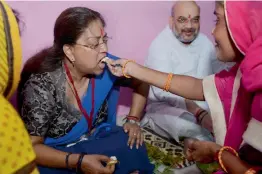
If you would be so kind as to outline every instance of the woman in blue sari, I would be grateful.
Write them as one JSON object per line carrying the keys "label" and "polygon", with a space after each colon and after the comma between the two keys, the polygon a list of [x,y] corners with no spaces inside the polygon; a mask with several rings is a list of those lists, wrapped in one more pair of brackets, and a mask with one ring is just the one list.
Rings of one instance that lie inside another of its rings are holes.
{"label": "woman in blue sari", "polygon": [[[123,128],[116,126],[116,110],[120,86],[132,86],[132,82],[125,79],[118,79],[111,74],[106,66],[101,60],[107,56],[114,60],[118,58],[107,53],[107,36],[104,31],[105,21],[99,13],[90,9],[82,7],[75,7],[67,9],[57,18],[54,29],[54,39],[53,46],[40,52],[27,62],[22,73],[22,80],[19,87],[18,98],[19,96],[19,109],[23,120],[31,137],[37,157],[36,161],[39,167],[40,173],[54,174],[85,173],[108,173],[125,174],[135,172],[143,173],[147,174],[152,173],[154,166],[150,164],[147,154],[139,124],[140,117],[146,100],[147,92],[147,86],[140,82],[136,82],[136,87],[130,114]],[[110,156],[116,156],[120,163],[115,166],[106,166]]]}

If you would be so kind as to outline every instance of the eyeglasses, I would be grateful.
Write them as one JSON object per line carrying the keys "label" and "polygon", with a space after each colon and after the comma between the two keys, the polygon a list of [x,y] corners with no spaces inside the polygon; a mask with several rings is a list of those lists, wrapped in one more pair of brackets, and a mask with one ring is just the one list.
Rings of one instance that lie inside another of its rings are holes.
{"label": "eyeglasses", "polygon": [[107,36],[105,37],[104,37],[102,42],[100,43],[98,43],[94,45],[88,45],[84,44],[74,43],[76,45],[82,46],[96,51],[99,52],[102,47],[103,44],[107,44],[109,39],[111,39],[111,38]]}
{"label": "eyeglasses", "polygon": [[184,25],[188,23],[189,21],[193,24],[198,24],[199,23],[199,19],[201,19],[197,16],[198,17],[193,17],[195,18],[189,19],[184,17],[180,17],[176,20],[181,24],[185,24]]}

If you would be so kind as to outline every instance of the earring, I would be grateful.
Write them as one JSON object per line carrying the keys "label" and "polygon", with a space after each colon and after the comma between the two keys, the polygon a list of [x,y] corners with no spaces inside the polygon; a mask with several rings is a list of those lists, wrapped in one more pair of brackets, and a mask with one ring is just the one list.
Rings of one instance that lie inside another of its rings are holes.
{"label": "earring", "polygon": [[74,59],[70,59],[71,64],[72,62],[73,68],[74,66],[75,60]]}
{"label": "earring", "polygon": [[211,33],[213,34],[215,29],[216,28],[213,28]]}

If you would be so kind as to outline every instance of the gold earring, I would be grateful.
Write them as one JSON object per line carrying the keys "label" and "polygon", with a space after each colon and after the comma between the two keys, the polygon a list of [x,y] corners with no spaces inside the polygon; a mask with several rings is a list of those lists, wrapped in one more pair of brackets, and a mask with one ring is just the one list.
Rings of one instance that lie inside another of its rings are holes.
{"label": "gold earring", "polygon": [[76,61],[71,59],[71,62],[74,68],[74,66],[75,62]]}
{"label": "gold earring", "polygon": [[213,28],[211,33],[213,34],[215,29],[216,28]]}

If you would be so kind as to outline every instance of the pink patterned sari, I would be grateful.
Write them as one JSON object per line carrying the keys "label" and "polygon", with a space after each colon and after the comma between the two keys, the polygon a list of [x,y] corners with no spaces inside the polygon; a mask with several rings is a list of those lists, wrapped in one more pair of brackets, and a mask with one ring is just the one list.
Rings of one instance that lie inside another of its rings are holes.
{"label": "pink patterned sari", "polygon": [[205,98],[209,105],[213,122],[214,133],[216,139],[216,143],[221,145],[230,146],[237,150],[245,143],[262,152],[262,1],[227,1],[225,4],[225,13],[228,29],[232,39],[237,47],[244,56],[244,59],[233,67],[229,72],[225,71],[208,77],[203,80],[204,92]]}

